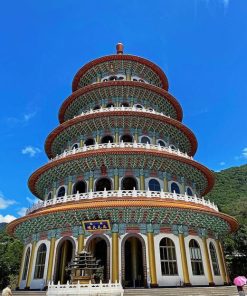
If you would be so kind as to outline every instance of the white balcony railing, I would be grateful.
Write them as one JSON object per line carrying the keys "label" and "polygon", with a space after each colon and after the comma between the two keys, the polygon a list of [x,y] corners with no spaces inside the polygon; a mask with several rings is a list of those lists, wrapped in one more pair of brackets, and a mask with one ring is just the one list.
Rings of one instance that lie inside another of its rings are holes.
{"label": "white balcony railing", "polygon": [[76,194],[66,195],[62,197],[58,197],[54,196],[54,198],[49,200],[43,201],[36,203],[26,211],[26,215],[31,213],[36,210],[43,208],[68,202],[87,200],[99,198],[114,198],[119,199],[117,198],[131,197],[135,198],[142,197],[146,197],[147,199],[154,198],[168,199],[176,201],[182,201],[189,202],[202,205],[210,208],[218,212],[218,207],[214,203],[204,199],[204,197],[200,198],[195,195],[193,196],[189,196],[185,193],[186,194],[180,194],[168,192],[163,192],[163,190],[159,191],[154,191],[146,190],[148,191],[138,190],[122,190],[118,189],[120,190],[101,191],[82,193],[77,192]]}
{"label": "white balcony railing", "polygon": [[102,283],[102,281],[99,282],[101,283],[96,284],[92,284],[91,281],[87,284],[81,284],[80,285],[79,280],[77,284],[70,284],[68,281],[67,284],[60,284],[60,281],[56,286],[53,282],[48,284],[48,289],[46,295],[49,296],[56,296],[60,295],[67,296],[78,296],[82,295],[89,296],[105,295],[105,296],[109,295],[122,296],[124,295],[124,291],[121,284],[116,282],[117,283],[111,283],[109,280],[109,283]]}
{"label": "white balcony railing", "polygon": [[147,143],[146,144],[142,143],[135,143],[137,142],[131,143],[127,143],[123,142],[117,143],[112,143],[108,143],[100,144],[96,143],[95,145],[90,145],[88,146],[84,145],[83,147],[75,148],[71,150],[67,150],[65,151],[61,154],[49,160],[49,162],[63,158],[67,156],[83,152],[91,151],[100,149],[119,148],[129,148],[136,149],[141,148],[149,150],[162,151],[163,151],[176,155],[189,159],[193,160],[193,157],[188,155],[187,153],[183,153],[178,149],[172,149],[169,145],[169,147],[160,146],[159,144],[155,145]]}
{"label": "white balcony railing", "polygon": [[166,117],[167,118],[172,118],[168,115],[166,115],[162,112],[157,112],[151,108],[149,109],[144,108],[139,108],[134,105],[131,107],[124,107],[126,106],[115,107],[111,106],[111,107],[97,109],[95,110],[90,109],[89,111],[83,112],[80,114],[73,117],[75,118],[90,114],[100,113],[105,112],[110,112],[114,111],[119,112],[124,111],[128,111],[144,113],[154,114]]}

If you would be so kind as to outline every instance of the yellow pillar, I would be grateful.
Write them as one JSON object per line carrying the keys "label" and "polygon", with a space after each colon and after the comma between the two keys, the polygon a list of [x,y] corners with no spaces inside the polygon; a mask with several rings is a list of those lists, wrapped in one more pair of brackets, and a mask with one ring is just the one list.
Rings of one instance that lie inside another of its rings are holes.
{"label": "yellow pillar", "polygon": [[78,237],[78,252],[79,254],[82,250],[83,252],[84,246],[84,235],[82,234],[81,233]]}
{"label": "yellow pillar", "polygon": [[89,191],[93,191],[93,183],[94,179],[93,181],[93,176],[90,176],[89,179]]}
{"label": "yellow pillar", "polygon": [[114,190],[118,190],[119,188],[119,175],[118,174],[114,174]]}
{"label": "yellow pillar", "polygon": [[56,238],[54,237],[52,237],[50,241],[50,247],[48,263],[47,274],[47,279],[46,277],[47,283],[48,284],[51,280],[52,282],[52,270],[54,258],[54,254]]}
{"label": "yellow pillar", "polygon": [[80,147],[83,147],[84,146],[84,142],[81,138],[80,143]]}
{"label": "yellow pillar", "polygon": [[131,81],[131,73],[126,73],[126,79],[127,81]]}
{"label": "yellow pillar", "polygon": [[156,145],[156,136],[154,134],[152,139],[153,145]]}
{"label": "yellow pillar", "polygon": [[145,190],[145,179],[144,175],[140,175],[140,190]]}
{"label": "yellow pillar", "polygon": [[210,286],[214,286],[215,284],[213,280],[213,276],[210,262],[209,254],[208,250],[207,241],[206,237],[203,237],[202,240],[203,244],[203,248],[206,261],[206,266],[208,278],[209,284]]}
{"label": "yellow pillar", "polygon": [[136,142],[137,144],[138,142],[138,132],[136,130],[134,134],[134,139]]}
{"label": "yellow pillar", "polygon": [[66,241],[68,240],[64,241],[64,243],[62,251],[61,266],[60,264],[61,272],[60,282],[61,284],[65,283],[65,273],[66,261],[68,246],[68,241]]}
{"label": "yellow pillar", "polygon": [[225,269],[223,256],[221,247],[220,242],[217,238],[216,241],[217,254],[219,259],[219,261],[220,268],[221,274],[225,285],[226,283],[227,285],[226,273]]}
{"label": "yellow pillar", "polygon": [[228,284],[232,283],[231,282],[227,268],[226,262],[225,259],[223,245],[222,246],[221,242],[219,242],[221,251],[223,258],[223,263],[225,268],[226,278],[226,283]]}
{"label": "yellow pillar", "polygon": [[181,255],[182,267],[183,273],[183,277],[184,285],[186,286],[190,286],[191,284],[190,282],[188,269],[187,260],[186,252],[185,248],[184,235],[180,233],[179,236],[179,242]]}
{"label": "yellow pillar", "polygon": [[21,266],[19,271],[18,280],[18,286],[17,286],[19,289],[21,281],[22,277],[22,276],[24,265],[26,254],[26,252],[28,249],[23,248],[23,252],[22,257]]}
{"label": "yellow pillar", "polygon": [[112,234],[112,282],[115,283],[116,281],[119,282],[119,249],[118,234],[119,233],[115,232],[113,233]]}
{"label": "yellow pillar", "polygon": [[119,134],[118,130],[115,130],[115,143],[119,143]]}
{"label": "yellow pillar", "polygon": [[98,133],[96,137],[96,142],[99,143],[100,143],[100,135]]}
{"label": "yellow pillar", "polygon": [[68,184],[67,195],[71,195],[72,193],[72,181],[69,181]]}
{"label": "yellow pillar", "polygon": [[154,242],[154,236],[152,232],[148,232],[150,233],[147,233],[148,247],[149,265],[150,271],[151,283],[151,287],[157,287],[158,285],[157,281],[156,266],[155,259]]}
{"label": "yellow pillar", "polygon": [[34,252],[35,254],[36,244],[38,242],[34,241],[32,244],[32,247],[30,259],[28,272],[26,286],[26,288],[30,288],[31,279],[33,266]]}
{"label": "yellow pillar", "polygon": [[168,192],[168,183],[166,175],[164,178],[164,192]]}

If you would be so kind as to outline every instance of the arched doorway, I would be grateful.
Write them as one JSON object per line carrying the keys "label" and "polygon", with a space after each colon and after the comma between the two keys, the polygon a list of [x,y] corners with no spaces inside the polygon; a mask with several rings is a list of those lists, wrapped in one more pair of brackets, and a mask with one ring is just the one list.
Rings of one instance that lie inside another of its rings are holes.
{"label": "arched doorway", "polygon": [[113,143],[113,137],[111,135],[107,135],[103,137],[102,136],[101,142],[102,144],[106,143],[110,143],[108,142]]}
{"label": "arched doorway", "polygon": [[147,280],[146,264],[145,247],[145,243],[143,239],[137,235],[127,235],[125,239],[123,240],[122,245],[122,283],[124,287],[138,288],[139,287],[146,287]]}
{"label": "arched doorway", "polygon": [[102,178],[98,180],[97,179],[95,186],[95,191],[104,191],[106,188],[106,192],[107,191],[113,190],[111,188],[111,183],[110,179],[106,178]]}
{"label": "arched doorway", "polygon": [[133,137],[132,136],[128,134],[124,134],[121,138],[121,142],[122,141],[125,143],[132,143],[133,141]]}
{"label": "arched doorway", "polygon": [[[99,265],[104,267],[103,270],[103,277],[102,281],[105,282],[109,282],[110,276],[110,246],[109,241],[102,235],[98,235],[100,236],[93,236],[87,241],[86,246],[86,250],[90,252],[96,259],[96,260],[100,260]],[[101,279],[100,278],[96,279],[96,283],[97,282]]]}
{"label": "arched doorway", "polygon": [[135,189],[133,188],[138,189],[138,187],[137,180],[133,177],[124,177],[122,181],[122,190],[132,190]]}
{"label": "arched doorway", "polygon": [[73,194],[76,194],[77,192],[81,193],[85,193],[86,191],[86,183],[83,181],[79,181],[75,183],[73,187]]}
{"label": "arched doorway", "polygon": [[84,143],[85,147],[86,146],[94,145],[95,144],[95,140],[91,138],[88,138]]}
{"label": "arched doorway", "polygon": [[65,239],[60,242],[57,247],[56,265],[55,276],[56,274],[55,279],[56,284],[59,280],[61,284],[65,284],[69,279],[70,281],[70,275],[66,270],[66,268],[71,261],[74,255],[74,246],[70,239]]}

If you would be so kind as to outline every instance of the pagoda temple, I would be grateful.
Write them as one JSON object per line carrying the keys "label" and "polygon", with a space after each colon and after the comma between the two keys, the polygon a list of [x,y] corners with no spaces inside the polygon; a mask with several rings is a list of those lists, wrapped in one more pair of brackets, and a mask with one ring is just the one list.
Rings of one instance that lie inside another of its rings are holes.
{"label": "pagoda temple", "polygon": [[59,126],[48,135],[45,144],[45,150],[49,159],[47,163],[33,173],[28,182],[31,192],[41,200],[29,208],[25,216],[15,220],[8,225],[8,233],[24,242],[24,249],[18,283],[19,289],[44,289],[50,281],[65,283],[71,278],[66,269],[74,258],[83,251],[88,252],[99,261],[103,269],[103,282],[119,282],[125,287],[155,287],[160,286],[221,285],[229,283],[221,240],[227,234],[237,230],[238,224],[235,219],[219,211],[216,205],[203,197],[211,190],[214,184],[214,176],[212,172],[193,158],[197,149],[197,141],[193,132],[182,123],[183,113],[180,104],[168,91],[168,80],[163,71],[154,63],[141,57],[124,54],[123,45],[119,42],[116,54],[101,57],[86,64],[75,75],[72,85],[72,94],[63,102],[59,111]]}

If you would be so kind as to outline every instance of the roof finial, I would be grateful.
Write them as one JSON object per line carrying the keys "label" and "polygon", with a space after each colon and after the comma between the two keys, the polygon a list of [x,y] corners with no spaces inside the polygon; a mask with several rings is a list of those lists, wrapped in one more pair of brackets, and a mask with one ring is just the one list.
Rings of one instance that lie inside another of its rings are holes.
{"label": "roof finial", "polygon": [[117,52],[117,54],[123,54],[123,51],[124,47],[122,43],[118,43],[116,46]]}

